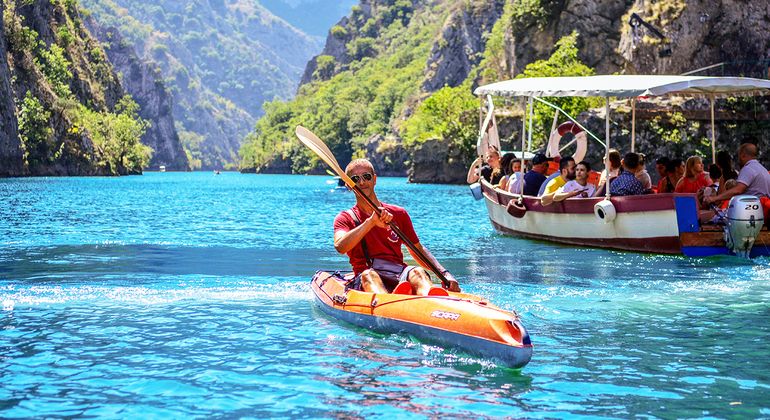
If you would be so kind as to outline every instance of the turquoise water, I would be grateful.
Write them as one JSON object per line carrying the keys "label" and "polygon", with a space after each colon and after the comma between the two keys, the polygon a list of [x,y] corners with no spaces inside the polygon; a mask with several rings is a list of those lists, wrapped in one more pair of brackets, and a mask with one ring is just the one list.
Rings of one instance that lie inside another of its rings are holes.
{"label": "turquoise water", "polygon": [[724,257],[701,260],[573,248],[501,236],[491,228],[482,202],[474,202],[465,186],[408,185],[404,179],[381,178],[378,187],[380,199],[407,207],[424,244],[456,275],[465,291],[481,294],[503,308],[518,310],[536,345],[532,362],[520,372],[498,367],[491,362],[393,335],[381,335],[341,324],[315,309],[308,281],[316,269],[346,268],[347,261],[332,249],[331,226],[334,215],[354,201],[350,193],[331,192],[326,177],[190,173],[151,173],[140,177],[4,179],[0,188],[0,417],[381,417],[704,417],[770,417],[770,266],[767,259],[747,261]]}

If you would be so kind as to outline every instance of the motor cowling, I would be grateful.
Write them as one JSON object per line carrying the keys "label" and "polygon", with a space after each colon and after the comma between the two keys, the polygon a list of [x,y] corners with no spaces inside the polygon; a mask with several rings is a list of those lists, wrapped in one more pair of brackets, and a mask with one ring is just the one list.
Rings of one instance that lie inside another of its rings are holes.
{"label": "motor cowling", "polygon": [[737,255],[748,258],[752,247],[764,223],[763,208],[761,203],[758,197],[749,195],[740,195],[734,197],[730,200],[726,215],[725,240],[727,248]]}

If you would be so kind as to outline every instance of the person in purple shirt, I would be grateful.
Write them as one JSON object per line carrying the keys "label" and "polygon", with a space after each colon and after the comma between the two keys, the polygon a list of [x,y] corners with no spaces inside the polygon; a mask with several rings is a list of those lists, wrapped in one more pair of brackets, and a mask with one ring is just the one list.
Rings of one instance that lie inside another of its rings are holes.
{"label": "person in purple shirt", "polygon": [[644,194],[645,189],[641,182],[637,179],[635,174],[640,163],[640,158],[637,153],[629,152],[625,156],[622,162],[623,169],[616,179],[610,181],[610,196],[622,196],[639,195]]}

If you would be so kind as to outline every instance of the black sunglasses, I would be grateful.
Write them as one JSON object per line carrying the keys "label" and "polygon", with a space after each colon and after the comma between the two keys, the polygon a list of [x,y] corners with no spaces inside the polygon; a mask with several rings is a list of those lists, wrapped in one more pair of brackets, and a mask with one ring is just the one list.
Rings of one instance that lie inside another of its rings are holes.
{"label": "black sunglasses", "polygon": [[353,182],[357,184],[360,180],[362,176],[365,181],[371,181],[373,178],[373,174],[366,172],[368,173],[364,173],[360,176],[358,175],[354,175],[350,177]]}

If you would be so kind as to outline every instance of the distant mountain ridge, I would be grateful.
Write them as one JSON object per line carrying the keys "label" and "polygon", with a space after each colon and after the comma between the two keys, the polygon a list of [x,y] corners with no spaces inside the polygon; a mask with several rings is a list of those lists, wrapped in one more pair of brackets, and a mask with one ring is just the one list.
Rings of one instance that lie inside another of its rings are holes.
{"label": "distant mountain ridge", "polygon": [[227,167],[236,164],[241,142],[262,112],[262,103],[277,98],[287,99],[292,97],[305,64],[321,47],[318,40],[299,31],[253,0],[195,0],[187,2],[172,0],[81,0],[100,25],[117,28],[121,35],[136,47],[141,58],[157,62],[163,78],[174,99],[173,113],[177,124],[177,129],[194,166],[203,169]]}

